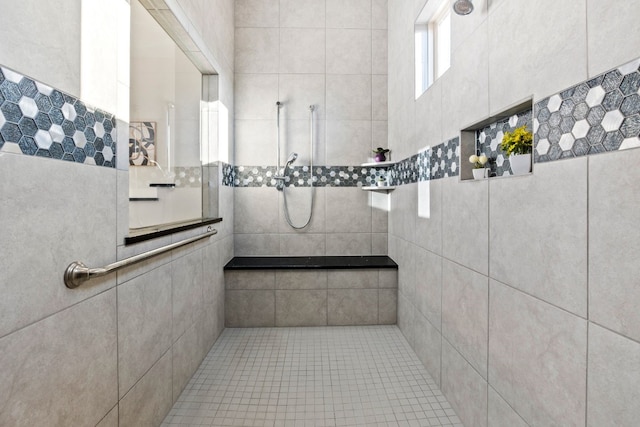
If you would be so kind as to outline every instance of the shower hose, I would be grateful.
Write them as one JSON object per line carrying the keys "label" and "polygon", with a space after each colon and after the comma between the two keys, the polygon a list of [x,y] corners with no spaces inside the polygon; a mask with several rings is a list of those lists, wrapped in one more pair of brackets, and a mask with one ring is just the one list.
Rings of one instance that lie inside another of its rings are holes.
{"label": "shower hose", "polygon": [[[310,155],[309,178],[309,183],[311,188],[310,193],[310,206],[308,218],[303,225],[294,225],[290,217],[285,181],[290,165],[297,159],[297,153],[292,153],[288,159],[283,170],[282,176],[276,176],[277,184],[277,189],[282,191],[283,195],[284,209],[284,215],[288,225],[297,230],[302,229],[308,226],[312,218],[314,203],[314,182],[313,178],[314,128],[314,117],[315,105],[309,106],[309,136],[310,146],[309,151]],[[277,152],[278,161],[277,170],[280,171],[280,167],[279,163],[280,157],[280,109],[282,105],[280,102],[277,102],[278,115],[277,116],[277,140],[278,154]]]}

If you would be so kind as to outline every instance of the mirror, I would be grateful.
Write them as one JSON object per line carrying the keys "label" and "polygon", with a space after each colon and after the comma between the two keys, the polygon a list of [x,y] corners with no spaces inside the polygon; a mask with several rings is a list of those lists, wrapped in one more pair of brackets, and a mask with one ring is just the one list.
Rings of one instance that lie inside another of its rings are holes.
{"label": "mirror", "polygon": [[208,158],[209,149],[218,133],[210,130],[216,127],[217,113],[211,106],[217,98],[217,75],[203,75],[168,34],[138,0],[131,0],[130,122],[129,135],[129,227],[131,233],[154,231],[161,227],[217,216],[217,167]]}

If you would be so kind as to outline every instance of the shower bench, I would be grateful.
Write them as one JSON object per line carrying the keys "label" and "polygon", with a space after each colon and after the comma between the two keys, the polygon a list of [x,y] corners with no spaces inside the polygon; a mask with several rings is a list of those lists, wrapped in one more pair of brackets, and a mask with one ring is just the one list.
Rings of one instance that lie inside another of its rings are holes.
{"label": "shower bench", "polygon": [[235,257],[224,267],[225,277],[225,323],[227,327],[246,327],[354,325],[396,324],[398,275],[398,266],[389,256],[314,256],[310,257]]}

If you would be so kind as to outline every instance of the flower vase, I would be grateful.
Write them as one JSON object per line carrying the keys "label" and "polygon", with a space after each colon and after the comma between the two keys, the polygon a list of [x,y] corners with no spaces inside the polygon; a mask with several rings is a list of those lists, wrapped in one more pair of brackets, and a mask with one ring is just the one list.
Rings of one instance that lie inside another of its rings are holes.
{"label": "flower vase", "polygon": [[472,171],[474,179],[482,179],[487,178],[487,173],[488,169],[486,168],[474,168],[476,169],[472,169]]}
{"label": "flower vase", "polygon": [[531,153],[526,154],[510,155],[509,160],[511,167],[511,169],[514,175],[521,175],[529,173],[531,170]]}
{"label": "flower vase", "polygon": [[386,161],[386,157],[384,153],[377,153],[374,159],[376,163],[377,162],[382,162]]}

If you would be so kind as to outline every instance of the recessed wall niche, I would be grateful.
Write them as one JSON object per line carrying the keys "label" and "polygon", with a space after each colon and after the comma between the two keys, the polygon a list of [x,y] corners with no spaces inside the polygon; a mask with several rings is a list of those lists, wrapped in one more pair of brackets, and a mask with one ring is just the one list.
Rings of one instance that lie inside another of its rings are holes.
{"label": "recessed wall niche", "polygon": [[501,150],[500,145],[505,132],[511,132],[521,126],[526,125],[528,131],[533,132],[533,119],[532,100],[529,99],[488,118],[461,130],[461,143],[460,176],[462,181],[474,179],[473,173],[474,165],[467,160],[473,155],[486,155],[489,160],[486,165],[488,172],[487,178],[501,177],[514,175],[509,157]]}

